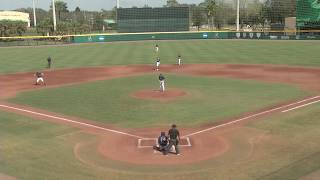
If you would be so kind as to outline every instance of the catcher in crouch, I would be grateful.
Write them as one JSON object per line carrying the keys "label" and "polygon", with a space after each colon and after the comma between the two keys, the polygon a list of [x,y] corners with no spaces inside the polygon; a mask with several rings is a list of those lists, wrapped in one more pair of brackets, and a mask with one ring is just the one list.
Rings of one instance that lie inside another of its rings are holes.
{"label": "catcher in crouch", "polygon": [[166,153],[168,142],[169,139],[168,138],[165,134],[165,132],[161,132],[160,136],[158,138],[158,145],[154,146],[153,148],[158,151],[162,152],[164,155],[168,153]]}

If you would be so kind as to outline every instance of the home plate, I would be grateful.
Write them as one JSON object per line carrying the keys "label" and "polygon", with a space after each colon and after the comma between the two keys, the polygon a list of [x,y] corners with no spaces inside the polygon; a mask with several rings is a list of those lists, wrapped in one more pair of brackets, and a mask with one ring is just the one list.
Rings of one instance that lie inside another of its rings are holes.
{"label": "home plate", "polygon": [[[158,145],[157,138],[140,138],[142,139],[138,139],[137,147],[140,148],[153,148],[153,147]],[[184,147],[192,147],[191,142],[189,137],[185,137],[180,139],[179,146]]]}

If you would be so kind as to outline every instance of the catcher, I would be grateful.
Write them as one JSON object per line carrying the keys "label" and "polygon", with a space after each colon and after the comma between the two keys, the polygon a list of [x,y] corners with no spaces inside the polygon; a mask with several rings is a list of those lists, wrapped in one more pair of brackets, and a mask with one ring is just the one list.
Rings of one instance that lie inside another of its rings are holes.
{"label": "catcher", "polygon": [[161,132],[160,136],[158,138],[158,145],[155,145],[153,148],[158,151],[162,152],[164,155],[167,154],[166,151],[168,143],[168,138],[165,134],[165,132]]}

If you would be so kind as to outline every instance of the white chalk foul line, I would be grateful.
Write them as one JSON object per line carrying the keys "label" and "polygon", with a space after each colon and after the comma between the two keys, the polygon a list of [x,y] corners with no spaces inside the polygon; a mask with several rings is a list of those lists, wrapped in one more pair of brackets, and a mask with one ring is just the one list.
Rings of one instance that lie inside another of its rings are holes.
{"label": "white chalk foul line", "polygon": [[310,105],[315,103],[320,102],[320,100],[317,100],[309,103],[294,107],[295,108],[292,108],[282,111],[283,113],[294,110],[300,108]]}
{"label": "white chalk foul line", "polygon": [[128,136],[138,138],[144,138],[136,135],[135,135],[119,131],[106,128],[82,122],[77,121],[64,118],[50,115],[42,113],[32,111],[24,109],[14,107],[0,104],[0,107],[2,107],[15,110],[24,112],[37,115],[54,119],[58,119],[59,120],[76,124],[97,129],[111,132]]}
{"label": "white chalk foul line", "polygon": [[255,114],[242,118],[232,121],[222,124],[215,126],[202,130],[196,132],[183,136],[184,137],[188,137],[205,132],[219,128],[233,124],[237,123],[241,121],[249,119],[255,117],[260,116],[264,114],[268,113],[284,108],[288,107],[305,102],[306,101],[312,100],[318,98],[320,98],[320,96],[316,96],[309,98],[299,101],[286,105],[275,108],[265,111]]}

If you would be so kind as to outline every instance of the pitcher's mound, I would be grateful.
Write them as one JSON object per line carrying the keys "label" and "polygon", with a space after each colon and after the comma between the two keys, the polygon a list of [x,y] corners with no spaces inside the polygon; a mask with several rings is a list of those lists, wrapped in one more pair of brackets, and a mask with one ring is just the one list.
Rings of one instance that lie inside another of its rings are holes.
{"label": "pitcher's mound", "polygon": [[146,89],[148,90],[141,90],[133,93],[132,96],[136,98],[143,99],[151,100],[166,101],[170,101],[174,100],[179,97],[185,96],[187,94],[185,91],[178,89],[167,89],[166,91],[162,92],[158,90]]}

